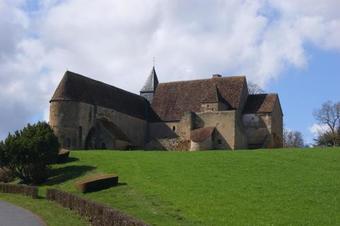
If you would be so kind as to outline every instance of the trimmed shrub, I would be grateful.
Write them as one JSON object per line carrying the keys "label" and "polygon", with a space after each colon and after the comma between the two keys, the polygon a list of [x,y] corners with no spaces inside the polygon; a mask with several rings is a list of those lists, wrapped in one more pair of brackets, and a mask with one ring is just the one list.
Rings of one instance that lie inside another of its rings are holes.
{"label": "trimmed shrub", "polygon": [[80,215],[86,217],[90,221],[92,226],[148,226],[143,222],[127,215],[119,211],[101,204],[88,200],[79,197],[70,193],[62,191],[55,189],[47,189],[47,193],[46,196],[48,200],[57,202],[61,205],[66,208],[72,209]]}
{"label": "trimmed shrub", "polygon": [[13,181],[14,179],[13,173],[8,169],[6,168],[0,168],[0,182],[3,182],[7,183]]}
{"label": "trimmed shrub", "polygon": [[118,176],[116,175],[111,174],[109,175],[104,175],[100,174],[102,175],[97,175],[90,177],[84,179],[75,183],[75,186],[79,191],[84,193],[89,192],[97,191],[108,188],[118,185]]}
{"label": "trimmed shrub", "polygon": [[34,183],[34,184],[42,182],[48,177],[48,165],[56,160],[59,148],[58,140],[49,125],[45,122],[39,122],[33,125],[28,124],[24,129],[8,135],[4,142],[0,142],[0,167],[5,167],[11,170],[15,176],[21,179],[25,183]]}
{"label": "trimmed shrub", "polygon": [[38,198],[38,188],[33,186],[22,185],[14,184],[8,184],[0,183],[0,192],[7,193],[20,194],[31,197],[32,198]]}

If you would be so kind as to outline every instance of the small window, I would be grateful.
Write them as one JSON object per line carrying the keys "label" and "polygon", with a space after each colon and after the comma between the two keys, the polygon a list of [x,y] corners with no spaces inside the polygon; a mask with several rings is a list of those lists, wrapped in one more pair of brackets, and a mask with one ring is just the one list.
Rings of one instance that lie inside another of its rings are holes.
{"label": "small window", "polygon": [[173,125],[172,130],[175,131],[176,129],[175,125],[174,127]]}
{"label": "small window", "polygon": [[222,140],[220,139],[218,139],[218,144],[222,144]]}

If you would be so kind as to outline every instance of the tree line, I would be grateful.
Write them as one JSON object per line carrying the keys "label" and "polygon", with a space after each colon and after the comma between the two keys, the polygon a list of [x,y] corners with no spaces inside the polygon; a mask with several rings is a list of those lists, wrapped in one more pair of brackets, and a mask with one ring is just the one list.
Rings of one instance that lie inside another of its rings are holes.
{"label": "tree line", "polygon": [[321,107],[321,108],[316,110],[313,114],[317,122],[325,127],[325,129],[318,131],[318,137],[315,139],[316,145],[323,146],[340,146],[340,102],[336,102],[334,103],[330,101],[326,101]]}
{"label": "tree line", "polygon": [[[317,135],[314,139],[314,146],[340,146],[340,102],[334,102],[328,101],[323,103],[321,107],[317,109],[313,112],[313,116],[318,124],[322,129],[319,130]],[[283,147],[304,147],[304,140],[301,132],[297,131],[284,129],[283,136]]]}

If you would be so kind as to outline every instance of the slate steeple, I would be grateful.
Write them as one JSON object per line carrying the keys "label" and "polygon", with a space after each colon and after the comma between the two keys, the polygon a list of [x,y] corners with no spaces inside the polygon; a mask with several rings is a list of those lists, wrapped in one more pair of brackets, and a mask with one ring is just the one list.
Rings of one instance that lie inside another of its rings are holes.
{"label": "slate steeple", "polygon": [[150,103],[151,105],[153,98],[154,94],[159,83],[158,80],[157,76],[154,65],[152,69],[152,70],[145,83],[143,87],[140,91],[140,95],[148,100]]}

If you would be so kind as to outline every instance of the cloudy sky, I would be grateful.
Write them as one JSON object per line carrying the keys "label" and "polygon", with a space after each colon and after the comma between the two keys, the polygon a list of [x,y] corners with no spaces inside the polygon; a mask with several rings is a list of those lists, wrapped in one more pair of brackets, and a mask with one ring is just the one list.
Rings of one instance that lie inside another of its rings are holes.
{"label": "cloudy sky", "polygon": [[285,116],[284,120],[287,128],[302,131],[307,142],[311,142],[315,128],[312,112],[327,100],[340,101],[340,0],[334,0],[215,0],[142,0],[111,0],[0,0],[0,138],[4,138],[7,133],[20,128],[29,122],[48,119],[48,102],[64,72],[68,69],[128,90],[132,92],[138,92],[151,69],[153,56],[156,60],[156,68],[161,82],[189,79],[206,78],[215,73],[226,75],[246,75],[247,79],[259,85],[269,92],[279,92]]}

